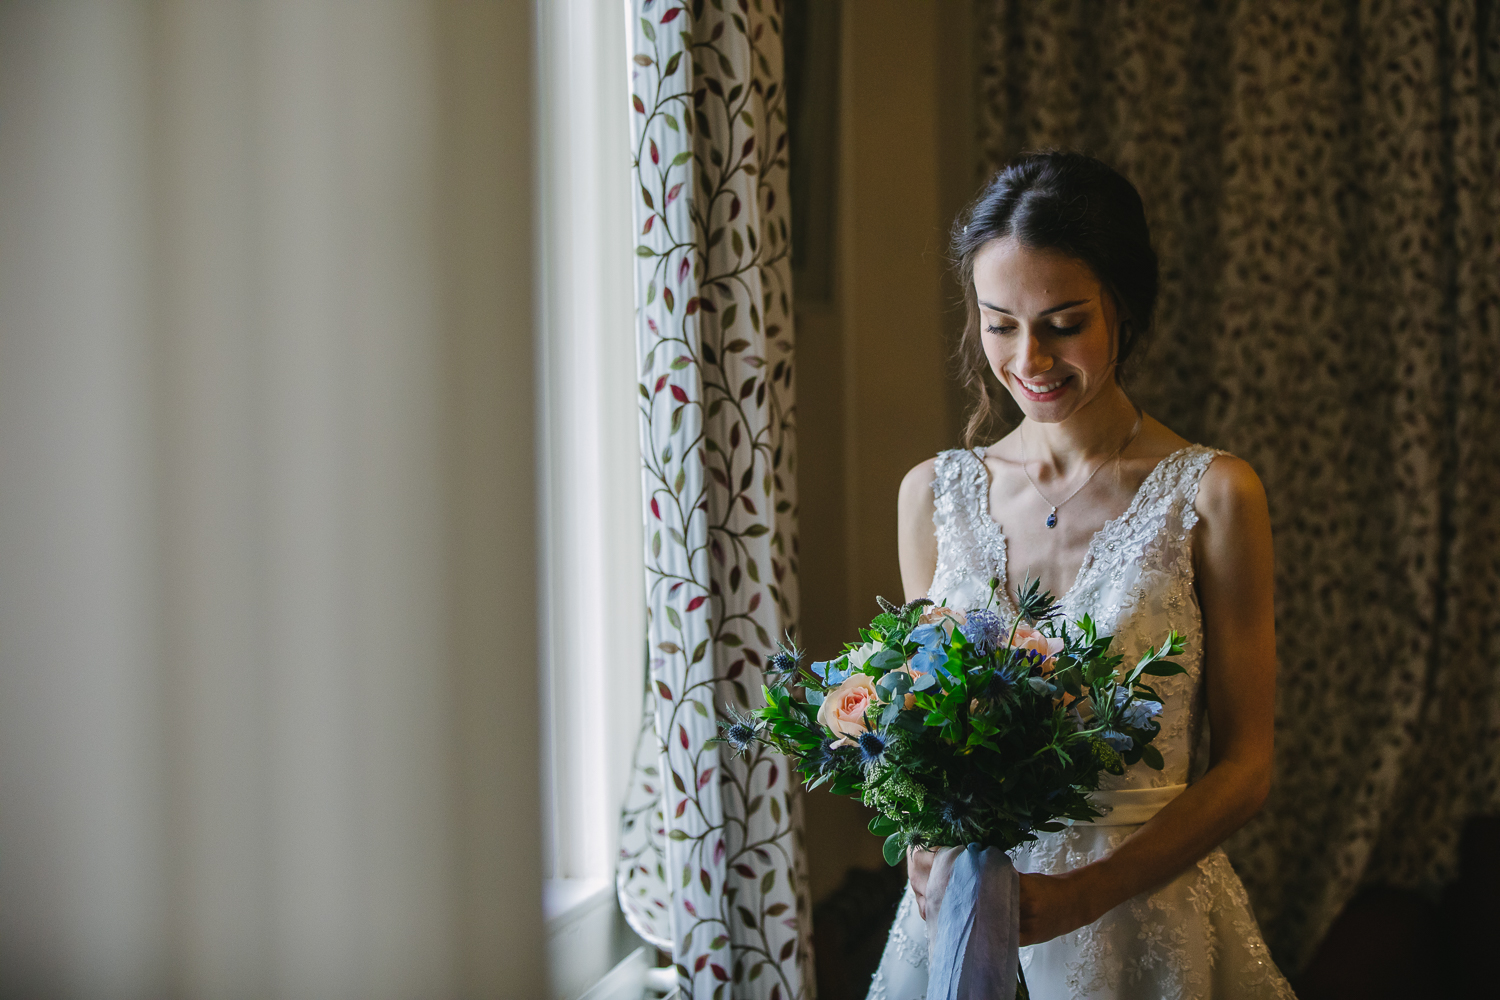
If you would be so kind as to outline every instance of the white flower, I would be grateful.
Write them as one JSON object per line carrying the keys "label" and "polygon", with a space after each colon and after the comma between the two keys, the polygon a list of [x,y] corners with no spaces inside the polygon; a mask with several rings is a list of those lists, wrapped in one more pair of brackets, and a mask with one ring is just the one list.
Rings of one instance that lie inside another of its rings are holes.
{"label": "white flower", "polygon": [[881,644],[873,642],[866,642],[857,649],[847,654],[849,670],[854,671],[860,670],[871,657],[882,648]]}

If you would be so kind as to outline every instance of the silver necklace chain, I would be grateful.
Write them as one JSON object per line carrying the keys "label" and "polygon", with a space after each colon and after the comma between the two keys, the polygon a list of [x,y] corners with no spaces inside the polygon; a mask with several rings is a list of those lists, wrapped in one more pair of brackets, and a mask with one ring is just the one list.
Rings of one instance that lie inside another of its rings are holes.
{"label": "silver necklace chain", "polygon": [[1103,467],[1123,452],[1135,439],[1143,425],[1143,412],[1137,406],[1137,419],[1130,435],[1111,455],[1098,464],[1085,480],[1063,500],[1055,504],[1044,494],[1029,471],[1029,451],[1024,430],[1024,421],[1019,426],[1023,448],[1023,470],[1036,493],[1050,506],[1050,512],[1045,522],[1048,529],[1056,527],[1058,510],[1086,487]]}

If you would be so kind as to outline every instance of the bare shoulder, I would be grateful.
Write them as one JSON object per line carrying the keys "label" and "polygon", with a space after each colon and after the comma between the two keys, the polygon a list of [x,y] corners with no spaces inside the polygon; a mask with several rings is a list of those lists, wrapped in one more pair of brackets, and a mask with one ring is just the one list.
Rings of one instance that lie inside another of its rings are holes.
{"label": "bare shoulder", "polygon": [[1125,451],[1125,455],[1139,455],[1154,459],[1164,458],[1190,445],[1191,442],[1149,414],[1143,414],[1141,427],[1134,440]]}
{"label": "bare shoulder", "polygon": [[902,480],[898,497],[898,552],[903,588],[907,601],[924,596],[935,572],[938,555],[938,545],[934,529],[935,498],[933,488],[937,461],[935,457],[921,463],[909,471]]}
{"label": "bare shoulder", "polygon": [[926,460],[909,470],[902,479],[898,495],[898,508],[904,513],[920,514],[924,511],[930,513],[934,507],[935,501],[932,486],[935,479],[937,458],[935,457]]}
{"label": "bare shoulder", "polygon": [[1200,482],[1194,507],[1200,518],[1210,530],[1220,527],[1247,527],[1268,524],[1269,519],[1266,495],[1262,482],[1251,465],[1240,457],[1225,454],[1216,456],[1204,472]]}

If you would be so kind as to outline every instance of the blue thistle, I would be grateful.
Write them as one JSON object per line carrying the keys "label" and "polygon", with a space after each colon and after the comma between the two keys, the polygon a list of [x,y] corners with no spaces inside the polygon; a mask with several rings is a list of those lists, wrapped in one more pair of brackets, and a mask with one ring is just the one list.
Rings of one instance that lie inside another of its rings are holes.
{"label": "blue thistle", "polygon": [[835,769],[841,762],[843,748],[834,746],[835,740],[831,738],[824,738],[817,749],[809,753],[809,759],[815,766],[818,773],[823,774]]}
{"label": "blue thistle", "polygon": [[732,749],[736,756],[742,755],[755,746],[761,737],[761,721],[754,715],[743,713],[732,705],[726,707],[730,717],[728,721],[719,721],[720,734],[718,738]]}
{"label": "blue thistle", "polygon": [[985,696],[992,699],[1000,699],[1012,688],[1017,676],[1008,666],[999,666],[992,674],[985,690]]}
{"label": "blue thistle", "polygon": [[970,796],[959,794],[940,802],[938,810],[940,819],[959,843],[967,843],[978,831],[973,800]]}
{"label": "blue thistle", "polygon": [[776,674],[789,675],[793,673],[805,654],[795,643],[788,632],[786,639],[778,644],[778,652],[769,657],[767,664],[768,672]]}
{"label": "blue thistle", "polygon": [[857,743],[861,764],[868,767],[881,761],[890,743],[890,739],[886,733],[871,731],[866,731],[859,736]]}

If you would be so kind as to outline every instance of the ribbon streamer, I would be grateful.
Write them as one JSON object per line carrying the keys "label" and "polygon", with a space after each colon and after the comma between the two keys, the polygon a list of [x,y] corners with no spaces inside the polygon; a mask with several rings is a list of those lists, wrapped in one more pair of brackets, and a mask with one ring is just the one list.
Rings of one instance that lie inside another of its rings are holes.
{"label": "ribbon streamer", "polygon": [[927,917],[929,965],[927,1000],[1008,1000],[1016,994],[1019,969],[1019,876],[1007,854],[995,847],[981,849],[977,843],[942,850],[934,861],[927,891]]}

